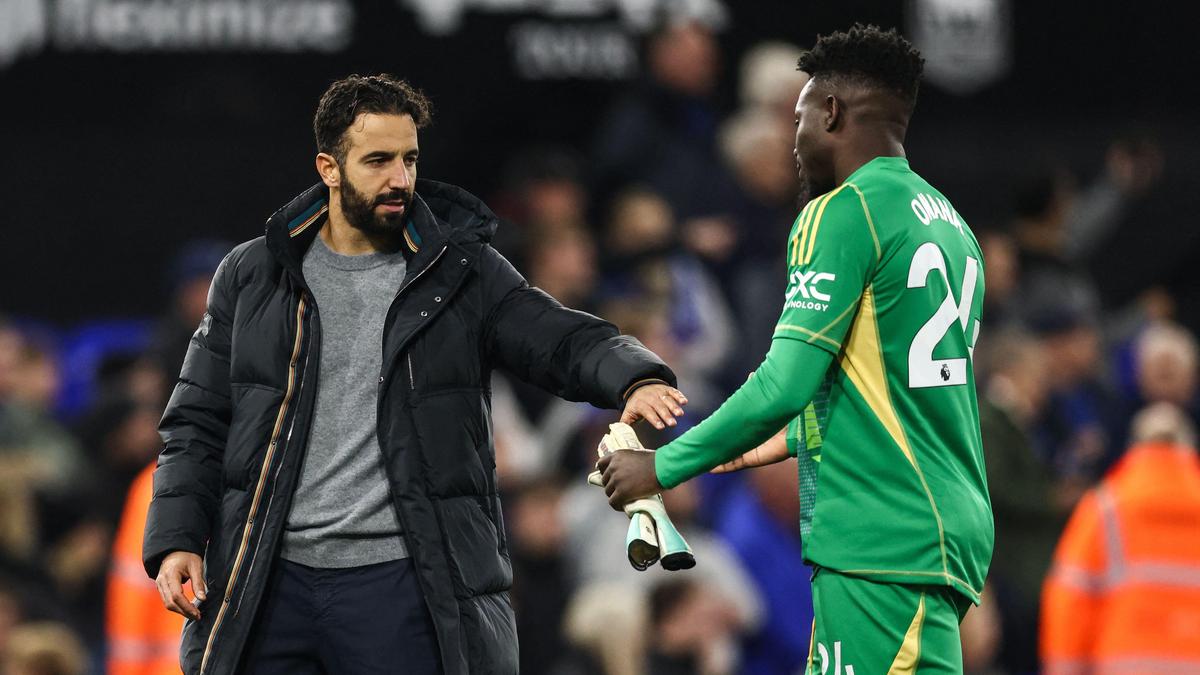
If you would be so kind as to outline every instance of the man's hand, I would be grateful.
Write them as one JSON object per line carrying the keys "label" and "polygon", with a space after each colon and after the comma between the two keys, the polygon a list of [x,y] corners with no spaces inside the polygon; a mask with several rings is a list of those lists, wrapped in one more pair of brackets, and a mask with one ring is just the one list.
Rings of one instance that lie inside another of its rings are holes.
{"label": "man's hand", "polygon": [[678,389],[659,383],[651,383],[636,388],[628,397],[619,422],[630,424],[644,418],[659,430],[676,425],[675,418],[684,415],[682,406],[687,404],[688,400]]}
{"label": "man's hand", "polygon": [[714,468],[711,472],[715,474],[726,473],[776,463],[789,458],[789,454],[786,439],[787,428],[785,427],[765,442],[735,459]]}
{"label": "man's hand", "polygon": [[191,579],[197,600],[205,600],[207,591],[203,575],[203,561],[199,555],[185,551],[176,551],[167,555],[161,564],[156,583],[165,608],[194,620],[199,620],[201,616],[197,606],[187,598],[183,591],[183,583]]}
{"label": "man's hand", "polygon": [[633,450],[619,450],[600,459],[596,467],[601,473],[605,491],[613,510],[622,511],[624,506],[634,500],[655,495],[663,490],[657,479],[653,452]]}

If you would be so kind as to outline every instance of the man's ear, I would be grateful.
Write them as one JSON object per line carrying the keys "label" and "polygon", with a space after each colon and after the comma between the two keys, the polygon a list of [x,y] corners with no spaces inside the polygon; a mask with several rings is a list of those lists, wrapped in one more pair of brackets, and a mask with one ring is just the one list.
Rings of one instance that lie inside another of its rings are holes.
{"label": "man's ear", "polygon": [[319,153],[316,157],[315,163],[317,171],[322,181],[326,186],[331,188],[340,186],[340,168],[337,161],[332,155],[325,153]]}
{"label": "man's ear", "polygon": [[835,96],[829,93],[824,100],[825,114],[824,124],[826,132],[833,132],[838,128],[843,120],[844,114],[844,107],[842,102]]}

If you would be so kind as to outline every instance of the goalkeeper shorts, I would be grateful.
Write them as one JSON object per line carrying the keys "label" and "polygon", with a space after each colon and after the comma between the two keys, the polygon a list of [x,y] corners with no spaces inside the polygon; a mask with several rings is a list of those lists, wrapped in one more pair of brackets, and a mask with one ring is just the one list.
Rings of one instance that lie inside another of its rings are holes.
{"label": "goalkeeper shorts", "polygon": [[819,567],[812,577],[814,623],[806,675],[871,675],[913,673],[962,674],[963,668],[959,624],[971,603],[966,597],[947,586],[882,583],[846,575]]}

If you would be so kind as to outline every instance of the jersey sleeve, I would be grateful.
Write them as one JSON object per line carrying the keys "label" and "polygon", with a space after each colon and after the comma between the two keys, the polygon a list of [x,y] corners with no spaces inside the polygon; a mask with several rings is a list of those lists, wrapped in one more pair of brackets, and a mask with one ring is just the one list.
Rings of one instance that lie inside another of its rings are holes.
{"label": "jersey sleeve", "polygon": [[880,243],[864,200],[856,187],[847,183],[809,203],[799,217],[788,242],[787,253],[788,280],[783,309],[772,337],[799,340],[822,348],[835,355],[840,351],[843,339],[854,319],[854,312],[880,257]]}

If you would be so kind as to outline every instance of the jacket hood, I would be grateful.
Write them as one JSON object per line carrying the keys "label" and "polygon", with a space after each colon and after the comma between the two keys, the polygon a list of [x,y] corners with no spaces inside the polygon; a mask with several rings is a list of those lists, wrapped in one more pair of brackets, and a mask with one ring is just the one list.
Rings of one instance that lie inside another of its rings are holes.
{"label": "jacket hood", "polygon": [[430,180],[418,179],[416,186],[416,196],[424,202],[433,216],[452,230],[452,238],[460,244],[472,241],[490,242],[495,234],[498,226],[498,219],[484,202],[469,192],[457,186]]}
{"label": "jacket hood", "polygon": [[[498,226],[498,218],[481,200],[460,187],[427,179],[417,179],[415,196],[405,233],[406,245],[402,250],[410,260],[429,244],[462,244],[490,242]],[[266,224],[266,239],[268,247],[285,266],[299,273],[304,253],[328,217],[329,189],[322,183],[317,183],[297,196],[270,216]]]}

